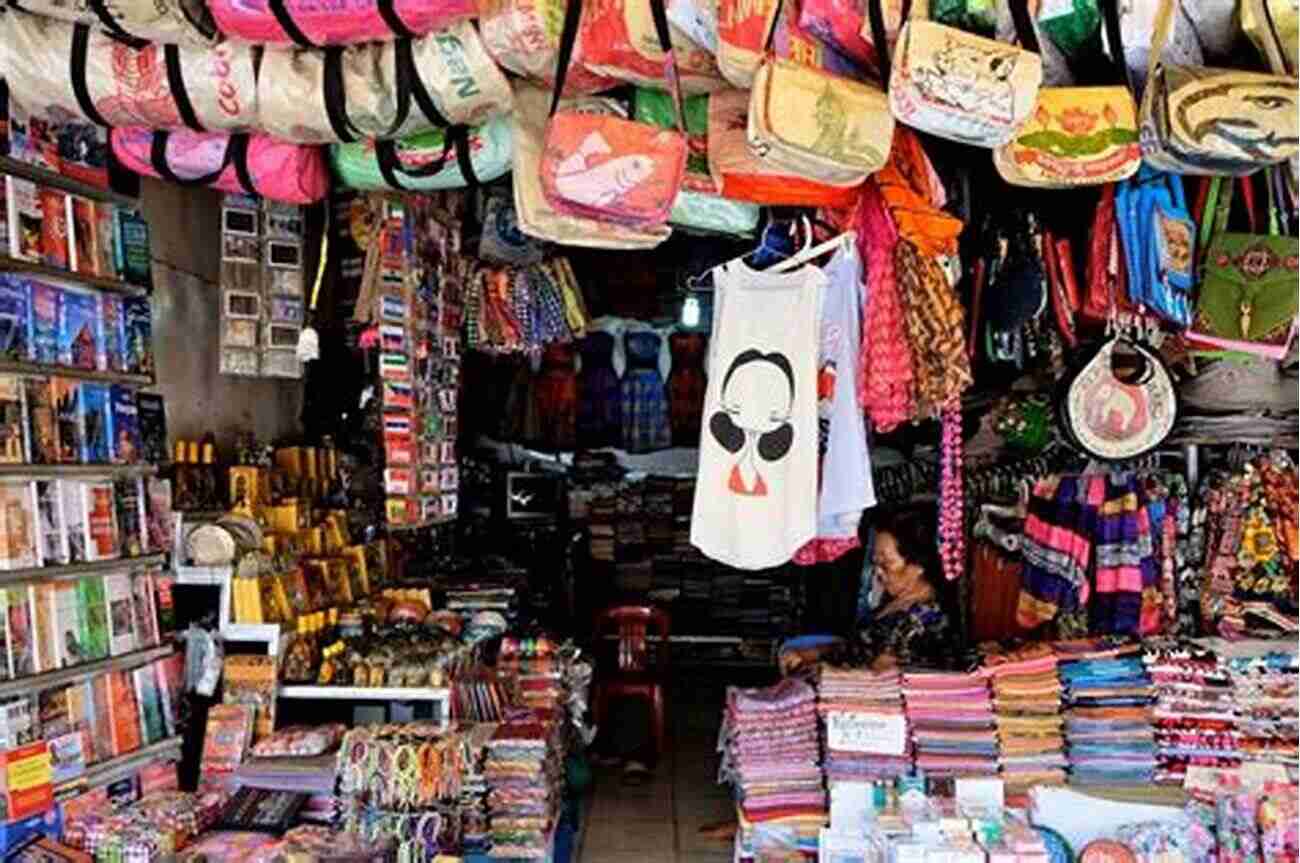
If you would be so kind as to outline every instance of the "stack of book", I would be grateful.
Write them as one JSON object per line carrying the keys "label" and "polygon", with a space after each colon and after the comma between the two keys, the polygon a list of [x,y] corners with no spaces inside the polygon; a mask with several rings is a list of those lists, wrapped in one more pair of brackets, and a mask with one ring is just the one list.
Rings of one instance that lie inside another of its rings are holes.
{"label": "stack of book", "polygon": [[3,176],[6,213],[4,237],[0,250],[9,257],[66,270],[74,274],[117,280],[143,287],[150,286],[150,244],[148,222],[137,209],[84,197],[17,176]]}

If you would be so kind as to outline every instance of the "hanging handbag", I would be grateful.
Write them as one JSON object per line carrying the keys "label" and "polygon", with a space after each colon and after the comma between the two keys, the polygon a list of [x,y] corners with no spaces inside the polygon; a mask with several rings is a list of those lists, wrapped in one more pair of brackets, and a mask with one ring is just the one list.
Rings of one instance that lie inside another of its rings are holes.
{"label": "hanging handbag", "polygon": [[[514,148],[512,179],[515,208],[520,230],[533,237],[567,245],[614,249],[643,249],[658,246],[673,232],[666,224],[645,230],[605,221],[565,214],[552,207],[545,196],[540,178],[544,136],[548,117],[549,94],[531,86],[523,85],[516,88],[514,113],[511,119]],[[565,111],[590,111],[625,117],[625,107],[611,99],[596,97],[565,101]]]}
{"label": "hanging handbag", "polygon": [[111,129],[110,142],[114,155],[124,166],[138,174],[160,178],[179,185],[206,186],[230,193],[252,195],[293,204],[309,204],[323,199],[329,191],[329,175],[321,149],[282,142],[267,135],[204,133],[183,130],[172,132],[128,127]]}
{"label": "hanging handbag", "polygon": [[[1226,232],[1232,199],[1231,184],[1216,177],[1211,182],[1210,199],[1203,224],[1203,236],[1207,238],[1200,290],[1190,337],[1214,348],[1240,351],[1275,360],[1283,358],[1294,334],[1300,301],[1297,290],[1297,277],[1300,272],[1300,244],[1295,236],[1281,236],[1275,206],[1270,207],[1270,233],[1266,235]],[[1270,183],[1270,204],[1274,194]]]}
{"label": "hanging handbag", "polygon": [[89,27],[11,9],[0,15],[0,74],[7,82],[14,101],[20,103],[28,114],[65,122],[71,114],[105,127],[134,126],[162,129],[187,127],[196,130],[242,130],[255,127],[257,121],[256,80],[253,49],[227,43],[207,45],[144,43],[138,48]]}
{"label": "hanging handbag", "polygon": [[1117,218],[1127,266],[1129,299],[1141,309],[1149,309],[1181,329],[1191,323],[1191,292],[1195,282],[1195,241],[1196,227],[1187,209],[1181,177],[1156,171],[1144,165],[1136,177],[1120,185],[1116,193]]}
{"label": "hanging handbag", "polygon": [[778,0],[718,0],[718,45],[717,59],[721,74],[735,87],[747,90],[751,88],[759,66],[762,62],[764,38],[777,21]]}
{"label": "hanging handbag", "polygon": [[1297,133],[1300,115],[1297,111],[1297,89],[1300,85],[1295,77],[1224,69],[1176,65],[1161,60],[1161,50],[1168,38],[1176,0],[1162,0],[1158,10],[1146,84],[1140,112],[1140,135],[1144,161],[1156,168],[1174,173],[1204,175],[1246,175],[1296,156],[1300,143]]}
{"label": "hanging handbag", "polygon": [[[597,4],[587,4],[580,29],[584,51],[580,62],[589,72],[640,86],[658,86],[662,84],[667,57],[656,34],[656,22],[645,0],[608,0]],[[709,92],[727,86],[713,54],[699,46],[679,30],[669,25],[670,40],[682,90],[687,93]]]}
{"label": "hanging handbag", "polygon": [[[1008,145],[994,149],[994,164],[1002,178],[1013,185],[1056,188],[1119,182],[1135,174],[1142,160],[1138,142],[1136,104],[1126,84],[1120,38],[1117,0],[1102,0],[1106,6],[1107,34],[1112,54],[1115,85],[1080,87],[1041,87],[1034,110]],[[1011,0],[1011,9],[1022,46],[1036,52],[1038,44],[1025,0]]]}
{"label": "hanging handbag", "polygon": [[319,50],[269,47],[263,52],[258,84],[258,105],[261,129],[284,140],[319,144],[356,141],[366,138],[401,138],[450,125],[481,125],[494,116],[510,111],[512,94],[508,81],[486,52],[472,22],[465,21],[425,37]]}
{"label": "hanging handbag", "polygon": [[749,148],[747,141],[747,120],[751,94],[740,90],[725,90],[710,95],[709,107],[708,158],[710,172],[725,198],[770,206],[802,206],[816,208],[842,209],[853,206],[860,192],[859,187],[835,186],[790,174]]}
{"label": "hanging handbag", "polygon": [[749,148],[788,173],[838,186],[857,186],[887,162],[893,135],[893,120],[885,94],[877,88],[777,57],[772,49],[776,23],[767,35],[765,58],[758,70],[751,94],[746,133]]}
{"label": "hanging handbag", "polygon": [[490,182],[502,176],[511,168],[512,140],[510,125],[505,117],[498,116],[479,127],[460,126],[423,132],[403,139],[366,141],[333,145],[330,149],[330,160],[335,174],[345,186],[362,190],[428,191],[458,188]]}
{"label": "hanging handbag", "polygon": [[1241,28],[1267,60],[1270,70],[1278,74],[1296,75],[1298,67],[1297,52],[1300,48],[1300,5],[1292,0],[1241,0],[1240,10]]}
{"label": "hanging handbag", "polygon": [[1140,359],[1142,369],[1133,381],[1123,381],[1114,372],[1115,350],[1121,339],[1116,336],[1108,339],[1075,371],[1066,377],[1058,401],[1058,418],[1063,430],[1074,444],[1090,457],[1108,461],[1132,459],[1154,450],[1171,432],[1177,417],[1177,395],[1170,374],[1157,353],[1142,343],[1124,340],[1126,344]]}
{"label": "hanging handbag", "polygon": [[[687,167],[682,186],[669,217],[669,222],[683,228],[713,233],[748,235],[757,227],[760,215],[759,206],[750,203],[724,199],[717,194],[718,184],[709,172],[708,159],[708,94],[698,94],[685,98],[685,126],[688,139]],[[669,129],[674,121],[674,108],[671,96],[662,90],[638,88],[634,100],[634,115],[636,120]]]}
{"label": "hanging handbag", "polygon": [[221,38],[205,0],[115,0],[111,3],[98,0],[71,3],[66,0],[23,0],[22,4],[10,3],[11,8],[74,24],[85,24],[138,48],[145,42],[175,43],[196,47],[211,46]]}
{"label": "hanging handbag", "polygon": [[1042,62],[1038,54],[926,20],[926,0],[916,0],[898,40],[888,87],[891,112],[899,122],[956,142],[986,147],[1006,145],[1032,112],[1042,80]]}
{"label": "hanging handbag", "polygon": [[541,166],[542,186],[548,202],[557,211],[646,229],[666,223],[685,174],[687,145],[683,124],[684,108],[662,0],[649,0],[659,39],[667,58],[665,76],[673,94],[676,117],[674,130],[661,130],[654,126],[612,116],[557,110],[583,6],[582,0],[570,0],[561,41],[561,64],[545,136]]}
{"label": "hanging handbag", "polygon": [[474,0],[358,0],[352,3],[320,3],[315,0],[209,0],[211,11],[221,32],[231,39],[258,44],[295,45],[302,47],[318,47],[417,37],[447,28],[458,21],[475,17],[478,13]]}
{"label": "hanging handbag", "polygon": [[[501,67],[520,76],[551,86],[555,82],[559,49],[559,34],[552,25],[564,16],[565,0],[480,0],[479,27],[486,50]],[[618,82],[611,78],[593,73],[584,64],[585,46],[580,31],[574,45],[574,61],[568,70],[565,95],[571,96],[598,92],[616,86]]]}

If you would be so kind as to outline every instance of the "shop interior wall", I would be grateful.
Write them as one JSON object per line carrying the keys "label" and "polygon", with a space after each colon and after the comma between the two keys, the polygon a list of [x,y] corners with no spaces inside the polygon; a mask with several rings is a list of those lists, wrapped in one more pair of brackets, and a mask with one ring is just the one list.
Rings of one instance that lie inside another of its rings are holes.
{"label": "shop interior wall", "polygon": [[220,242],[221,194],[144,179],[141,185],[141,207],[150,224],[154,268],[153,319],[157,387],[165,399],[170,446],[178,439],[196,439],[210,431],[215,435],[220,456],[229,458],[240,433],[251,430],[259,442],[269,442],[298,435],[303,388],[300,381],[231,377],[218,374],[220,326]]}

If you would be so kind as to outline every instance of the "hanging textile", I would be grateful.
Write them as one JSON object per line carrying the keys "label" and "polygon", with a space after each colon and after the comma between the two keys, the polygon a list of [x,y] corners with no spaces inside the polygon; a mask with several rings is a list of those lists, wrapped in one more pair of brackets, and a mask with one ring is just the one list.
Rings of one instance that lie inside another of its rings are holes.
{"label": "hanging textile", "polygon": [[864,187],[855,220],[860,253],[865,263],[865,297],[863,315],[863,336],[860,349],[859,397],[863,410],[878,431],[890,432],[909,418],[913,411],[912,390],[914,380],[911,352],[903,331],[903,308],[895,277],[894,251],[898,241],[898,232],[876,184],[869,181]]}
{"label": "hanging textile", "polygon": [[623,446],[629,453],[640,453],[669,447],[671,443],[671,430],[669,420],[669,409],[664,381],[658,365],[662,341],[660,336],[650,331],[629,331],[624,337],[626,368],[621,382]]}
{"label": "hanging textile", "polygon": [[707,383],[707,378],[704,367],[704,357],[707,344],[706,337],[700,333],[672,333],[669,338],[672,361],[672,370],[668,381],[673,445],[683,447],[697,447],[699,443],[703,405]]}
{"label": "hanging textile", "polygon": [[542,354],[540,369],[533,383],[533,397],[540,426],[540,444],[554,451],[572,451],[575,447],[578,386],[574,363],[576,352],[572,343],[557,343],[548,344]]}
{"label": "hanging textile", "polygon": [[576,421],[577,444],[581,448],[615,447],[621,443],[621,394],[619,378],[611,362],[616,340],[612,334],[598,330],[588,333],[578,345],[582,365],[578,378],[578,405]]}

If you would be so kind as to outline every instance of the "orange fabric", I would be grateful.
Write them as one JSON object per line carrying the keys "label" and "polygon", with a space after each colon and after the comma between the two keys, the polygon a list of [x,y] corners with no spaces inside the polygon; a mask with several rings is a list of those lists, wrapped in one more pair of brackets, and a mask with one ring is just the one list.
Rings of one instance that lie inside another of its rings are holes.
{"label": "orange fabric", "polygon": [[910,240],[924,257],[956,254],[963,223],[958,219],[942,211],[935,203],[930,180],[932,169],[918,137],[915,133],[900,125],[896,127],[888,163],[874,177],[902,239]]}

